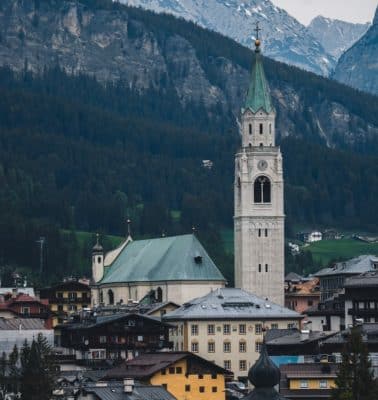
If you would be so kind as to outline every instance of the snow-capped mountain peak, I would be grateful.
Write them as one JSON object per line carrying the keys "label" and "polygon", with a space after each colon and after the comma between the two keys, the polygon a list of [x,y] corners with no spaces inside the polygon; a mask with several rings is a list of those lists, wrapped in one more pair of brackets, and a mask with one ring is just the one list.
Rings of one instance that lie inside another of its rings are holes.
{"label": "snow-capped mountain peak", "polygon": [[322,75],[328,75],[335,65],[335,58],[327,53],[319,42],[304,26],[282,9],[276,6],[269,0],[118,0],[123,3],[148,9],[158,12],[169,13],[195,22],[204,27],[221,33],[232,38],[240,43],[249,47],[253,47],[255,36],[255,23],[259,21],[262,32],[264,54],[274,59],[300,67]]}

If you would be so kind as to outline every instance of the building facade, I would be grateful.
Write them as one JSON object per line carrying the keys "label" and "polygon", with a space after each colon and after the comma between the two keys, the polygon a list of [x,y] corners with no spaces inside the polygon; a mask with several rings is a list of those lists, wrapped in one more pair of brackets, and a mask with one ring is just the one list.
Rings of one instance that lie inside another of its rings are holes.
{"label": "building facade", "polygon": [[281,377],[280,384],[280,394],[281,394],[288,398],[299,399],[330,399],[332,394],[332,389],[336,387],[335,380],[337,375],[338,365],[333,363],[302,363],[300,364],[288,364],[280,366]]}
{"label": "building facade", "polygon": [[107,372],[103,380],[126,379],[132,378],[146,384],[161,386],[167,390],[178,399],[193,400],[205,399],[208,400],[225,400],[225,377],[229,372],[203,358],[188,352],[160,352],[158,353],[151,353],[142,355],[134,359],[128,361],[123,365]]}
{"label": "building facade", "polygon": [[94,363],[106,360],[112,360],[127,359],[135,357],[142,353],[172,348],[169,339],[169,328],[172,326],[159,320],[159,319],[139,314],[117,314],[105,316],[98,316],[93,313],[80,320],[60,325],[55,328],[55,345],[61,348],[64,354],[69,355],[75,355],[76,359],[87,361]]}
{"label": "building facade", "polygon": [[202,296],[212,290],[224,287],[226,280],[198,240],[194,234],[133,241],[130,237],[116,249],[104,255],[102,247],[97,243],[93,249],[92,266],[93,279],[92,290],[92,306],[103,305],[125,304],[131,301],[140,302],[147,296],[154,296],[156,302],[173,302],[182,304],[194,297]]}
{"label": "building facade", "polygon": [[371,255],[362,255],[343,262],[335,263],[333,266],[325,268],[317,272],[315,276],[319,277],[320,283],[321,301],[324,301],[333,297],[343,291],[344,285],[346,279],[366,272],[378,270],[378,257]]}
{"label": "building facade", "polygon": [[50,309],[53,314],[53,327],[68,320],[69,315],[86,308],[90,306],[91,302],[91,292],[89,286],[74,280],[69,280],[50,287],[44,288],[40,290],[40,298],[48,301]]}
{"label": "building facade", "polygon": [[346,327],[352,326],[357,322],[374,323],[378,323],[378,271],[373,271],[346,279],[344,286],[345,288],[345,323]]}
{"label": "building facade", "polygon": [[295,310],[299,313],[303,313],[310,307],[315,307],[319,304],[320,298],[319,278],[314,278],[307,280],[303,281],[295,282],[286,281],[285,286],[285,307]]}
{"label": "building facade", "polygon": [[176,329],[171,329],[170,339],[173,343],[174,350],[190,351],[233,372],[236,378],[246,381],[248,370],[254,363],[258,359],[263,341],[263,331],[270,328],[277,329],[298,328],[301,318],[299,314],[256,296],[241,289],[225,288],[211,292],[207,295],[188,302],[178,309],[165,315],[162,319],[176,325]]}
{"label": "building facade", "polygon": [[235,158],[234,205],[235,271],[235,286],[246,290],[283,306],[284,302],[284,204],[283,197],[284,185],[283,180],[282,157],[279,147],[275,145],[275,114],[263,68],[260,52],[260,41],[256,39],[255,62],[245,105],[241,112],[241,129],[242,145]]}

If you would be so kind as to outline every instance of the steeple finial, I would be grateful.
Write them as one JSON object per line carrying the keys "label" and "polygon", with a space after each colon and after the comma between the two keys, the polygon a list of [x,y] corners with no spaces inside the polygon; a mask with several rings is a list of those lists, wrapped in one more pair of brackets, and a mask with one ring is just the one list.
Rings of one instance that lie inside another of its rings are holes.
{"label": "steeple finial", "polygon": [[95,252],[103,252],[103,248],[101,244],[100,243],[100,237],[99,233],[96,233],[96,243],[93,247],[92,251]]}
{"label": "steeple finial", "polygon": [[254,113],[261,109],[268,113],[273,111],[272,101],[271,100],[269,86],[266,80],[262,60],[260,55],[261,51],[260,48],[261,42],[259,37],[259,33],[261,30],[257,21],[255,30],[256,34],[255,45],[255,62],[252,70],[249,87],[245,104],[245,109],[250,109]]}
{"label": "steeple finial", "polygon": [[260,51],[260,46],[261,42],[259,38],[259,33],[261,30],[260,26],[259,28],[259,23],[257,20],[255,29],[254,29],[256,33],[255,46],[255,53],[259,53]]}

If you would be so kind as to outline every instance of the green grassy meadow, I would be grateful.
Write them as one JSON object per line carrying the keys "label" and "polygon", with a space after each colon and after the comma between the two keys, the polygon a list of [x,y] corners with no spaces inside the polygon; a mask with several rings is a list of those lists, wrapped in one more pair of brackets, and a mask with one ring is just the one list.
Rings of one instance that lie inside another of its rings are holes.
{"label": "green grassy meadow", "polygon": [[349,259],[364,254],[371,254],[378,255],[378,243],[367,243],[352,239],[342,239],[340,240],[324,240],[303,246],[302,248],[311,251],[314,259],[323,265],[327,265],[332,260],[340,258]]}
{"label": "green grassy meadow", "polygon": [[[371,254],[378,255],[378,243],[367,243],[349,238],[338,240],[324,240],[307,245],[302,246],[302,249],[311,252],[315,260],[325,266],[332,260],[335,260],[340,258],[349,259],[364,254]],[[226,252],[233,255],[234,247],[233,243],[234,239],[233,229],[222,230],[221,234]]]}

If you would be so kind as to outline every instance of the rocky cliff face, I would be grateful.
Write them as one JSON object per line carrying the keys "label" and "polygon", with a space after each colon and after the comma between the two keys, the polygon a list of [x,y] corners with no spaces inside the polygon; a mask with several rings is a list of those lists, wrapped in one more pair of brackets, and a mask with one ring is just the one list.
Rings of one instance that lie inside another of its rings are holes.
{"label": "rocky cliff face", "polygon": [[310,34],[318,40],[326,51],[337,59],[358,40],[363,36],[370,27],[370,23],[362,24],[352,23],[318,16],[312,20],[307,29]]}
{"label": "rocky cliff face", "polygon": [[[134,11],[119,5],[109,6],[100,8],[72,1],[58,0],[29,1],[25,0],[2,0],[0,4],[0,62],[20,71],[26,68],[37,73],[58,64],[68,72],[95,75],[101,82],[122,80],[135,90],[142,91],[148,88],[160,88],[167,81],[176,91],[182,104],[202,102],[208,110],[221,106],[224,112],[231,112],[237,117],[248,86],[249,70],[226,56],[210,53],[201,58],[190,35],[186,36],[173,31],[167,32],[153,19],[166,17],[150,15],[144,19],[139,17],[144,11]],[[356,142],[363,143],[378,135],[378,127],[336,101],[329,99],[320,92],[309,99],[295,84],[295,70],[291,75],[286,71],[286,78],[280,81],[272,79],[271,88],[278,115],[278,133],[282,136],[292,135],[302,137],[311,134],[323,140],[332,148],[341,144],[352,148]],[[295,121],[302,115],[306,116],[304,126],[298,126]],[[209,41],[214,34],[201,32]],[[210,76],[209,69],[216,72],[217,80]],[[193,25],[187,31],[201,30]],[[289,68],[278,64],[274,68]],[[176,21],[181,24],[189,23]]]}
{"label": "rocky cliff face", "polygon": [[363,37],[353,46],[341,56],[336,67],[333,77],[337,80],[353,87],[373,94],[378,95],[378,7],[372,25]]}
{"label": "rocky cliff face", "polygon": [[277,7],[269,0],[145,0],[117,0],[125,4],[136,6],[159,12],[168,13],[194,22],[203,27],[220,33],[227,36],[248,47],[253,47],[255,36],[255,22],[259,21],[264,41],[264,51],[266,55],[276,60],[308,70],[326,76],[333,70],[336,61],[334,57],[326,52],[318,40],[301,24],[284,10]]}

